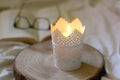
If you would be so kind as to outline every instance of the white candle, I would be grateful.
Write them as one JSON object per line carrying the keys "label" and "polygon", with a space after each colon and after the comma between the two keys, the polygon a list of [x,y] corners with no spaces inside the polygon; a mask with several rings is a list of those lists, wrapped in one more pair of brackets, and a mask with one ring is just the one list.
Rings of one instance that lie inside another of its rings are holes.
{"label": "white candle", "polygon": [[55,66],[63,70],[74,70],[80,68],[81,64],[81,55],[80,51],[82,43],[82,38],[84,33],[85,27],[83,27],[79,19],[78,18],[73,21],[70,23],[69,23],[62,18],[60,18],[57,22],[55,26],[52,26],[51,24],[51,33],[52,37],[53,51],[54,60]]}

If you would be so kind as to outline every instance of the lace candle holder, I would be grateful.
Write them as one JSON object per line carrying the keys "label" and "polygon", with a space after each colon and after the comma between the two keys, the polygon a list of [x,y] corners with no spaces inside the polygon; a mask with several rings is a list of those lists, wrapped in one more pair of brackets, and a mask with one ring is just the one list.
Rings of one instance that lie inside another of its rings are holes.
{"label": "lace candle holder", "polygon": [[54,62],[55,66],[63,70],[68,70],[66,71],[74,70],[80,68],[81,64],[81,52],[80,54],[82,43],[82,39],[85,27],[83,27],[79,19],[78,18],[73,21],[70,23],[69,23],[62,18],[60,18],[56,24],[57,25],[53,26],[51,24],[51,32],[52,40],[53,50]]}

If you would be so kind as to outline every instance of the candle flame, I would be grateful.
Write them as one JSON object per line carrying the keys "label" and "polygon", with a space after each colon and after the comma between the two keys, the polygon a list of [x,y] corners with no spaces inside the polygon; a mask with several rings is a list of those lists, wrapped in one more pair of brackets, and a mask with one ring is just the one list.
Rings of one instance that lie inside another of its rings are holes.
{"label": "candle flame", "polygon": [[60,18],[55,25],[56,26],[51,25],[51,32],[53,32],[57,29],[58,30],[62,33],[64,37],[67,37],[71,35],[69,34],[73,34],[71,33],[75,31],[73,30],[77,30],[82,34],[84,34],[85,28],[85,26],[82,26],[82,25],[81,21],[77,18],[71,22],[70,23],[65,20],[62,18]]}
{"label": "candle flame", "polygon": [[66,33],[65,31],[63,35],[66,37],[68,37],[71,33],[72,35],[72,30],[70,25],[68,25],[66,29]]}

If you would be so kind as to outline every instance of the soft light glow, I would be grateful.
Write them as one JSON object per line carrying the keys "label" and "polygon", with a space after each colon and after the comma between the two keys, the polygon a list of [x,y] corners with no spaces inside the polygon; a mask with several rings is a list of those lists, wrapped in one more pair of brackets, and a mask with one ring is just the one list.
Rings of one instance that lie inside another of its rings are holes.
{"label": "soft light glow", "polygon": [[83,34],[85,30],[85,26],[81,27],[80,27],[79,31]]}
{"label": "soft light glow", "polygon": [[65,20],[62,18],[60,18],[56,23],[54,27],[51,23],[51,32],[54,32],[55,30],[59,30],[61,34],[65,37],[67,37],[71,35],[73,31],[74,33],[74,30],[78,30],[81,34],[84,34],[85,28],[86,27],[82,25],[81,21],[77,18],[71,22],[70,23]]}
{"label": "soft light glow", "polygon": [[67,37],[71,34],[72,34],[72,29],[70,25],[68,25],[67,28],[66,32],[63,33],[64,36]]}

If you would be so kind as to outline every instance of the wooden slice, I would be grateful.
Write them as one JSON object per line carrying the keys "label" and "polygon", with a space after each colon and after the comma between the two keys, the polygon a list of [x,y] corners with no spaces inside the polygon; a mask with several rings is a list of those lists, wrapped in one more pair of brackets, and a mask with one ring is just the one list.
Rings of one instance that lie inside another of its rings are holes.
{"label": "wooden slice", "polygon": [[[59,69],[54,66],[53,57],[53,55],[51,41],[50,39],[47,40],[42,42],[31,46],[32,47],[29,47],[20,52],[18,56],[16,57],[14,65],[14,70],[16,78],[16,80],[95,80],[95,79],[90,79],[93,78],[100,72],[103,67],[103,58],[101,54],[96,50],[90,46],[85,44],[83,47],[83,50],[81,51],[83,54],[82,59],[83,61],[81,66],[80,69],[73,71],[63,71]],[[96,80],[99,80],[97,78]]]}

